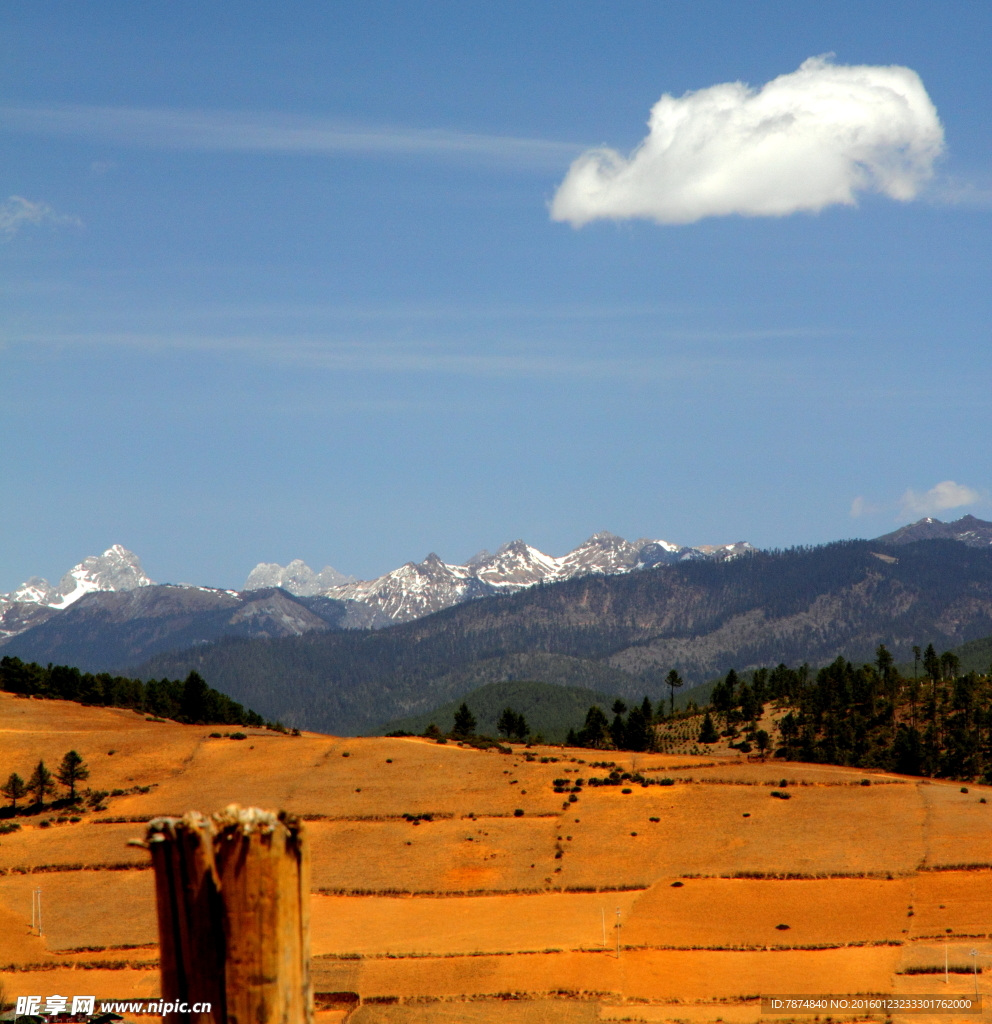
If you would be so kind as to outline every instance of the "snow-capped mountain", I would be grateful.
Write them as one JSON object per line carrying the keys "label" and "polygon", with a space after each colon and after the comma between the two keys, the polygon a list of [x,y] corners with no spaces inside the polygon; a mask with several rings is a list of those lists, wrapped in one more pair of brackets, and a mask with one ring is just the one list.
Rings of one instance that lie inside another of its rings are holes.
{"label": "snow-capped mountain", "polygon": [[[483,550],[463,565],[448,564],[432,553],[421,563],[409,563],[374,580],[350,582],[315,591],[310,588],[319,576],[298,559],[286,567],[262,563],[251,572],[244,588],[249,591],[262,580],[282,580],[267,586],[278,585],[299,596],[317,595],[364,604],[395,622],[409,621],[472,598],[517,591],[540,583],[554,582],[593,573],[612,574],[629,572],[687,560],[732,558],[755,549],[745,542],[719,546],[687,547],[660,540],[640,539],[632,543],[609,532],[598,533],[562,557],[549,556],[519,539],[501,546],[495,554]],[[320,575],[337,571],[327,568]]]}
{"label": "snow-capped mountain", "polygon": [[[0,595],[0,645],[73,608],[72,620],[81,619],[74,607],[85,595],[150,589],[141,601],[100,599],[86,614],[106,615],[111,607],[123,614],[151,620],[187,612],[195,590],[210,594],[224,620],[196,626],[203,636],[244,628],[248,635],[281,636],[325,628],[365,629],[414,620],[461,602],[594,573],[611,574],[643,570],[688,559],[726,559],[753,549],[747,543],[694,549],[659,540],[641,539],[633,542],[603,531],[561,557],[550,556],[520,540],[505,544],[494,554],[484,550],[463,565],[447,564],[433,552],[421,563],[410,562],[372,581],[357,581],[327,565],[317,573],[299,558],[286,566],[261,562],[252,570],[241,593],[205,587],[155,585],[145,574],[137,555],[118,544],[99,555],[86,558],[64,575],[56,586],[35,576],[8,594]],[[300,601],[270,595],[263,602],[259,594],[279,588]],[[197,605],[196,615],[207,614]]]}
{"label": "snow-capped mountain", "polygon": [[985,547],[992,546],[992,522],[981,520],[969,514],[953,522],[945,523],[937,519],[928,517],[875,539],[880,542],[895,545],[911,543],[916,541],[935,539],[947,539],[956,540],[970,547]]}
{"label": "snow-capped mountain", "polygon": [[464,566],[448,565],[432,552],[422,563],[408,563],[375,580],[350,584],[329,589],[322,595],[333,599],[359,602],[379,611],[395,622],[409,621],[472,598],[484,596],[494,592],[495,588],[480,580]]}
{"label": "snow-capped mountain", "polygon": [[358,582],[354,577],[347,576],[326,565],[318,574],[299,558],[284,567],[274,563],[259,563],[251,572],[245,584],[244,590],[252,590],[279,587],[299,596],[313,596],[325,593],[328,589]]}
{"label": "snow-capped mountain", "polygon": [[32,577],[11,593],[0,596],[0,602],[11,603],[32,603],[61,610],[72,604],[85,594],[94,591],[110,591],[127,590],[153,585],[153,581],[146,576],[137,555],[116,543],[99,556],[89,556],[66,573],[55,588],[42,578]]}
{"label": "snow-capped mountain", "polygon": [[96,591],[122,591],[155,585],[144,573],[138,556],[116,543],[99,556],[89,556],[68,571],[54,588],[45,578],[33,577],[8,594],[0,595],[0,639],[17,634],[43,621],[56,612],[66,609],[86,594]]}

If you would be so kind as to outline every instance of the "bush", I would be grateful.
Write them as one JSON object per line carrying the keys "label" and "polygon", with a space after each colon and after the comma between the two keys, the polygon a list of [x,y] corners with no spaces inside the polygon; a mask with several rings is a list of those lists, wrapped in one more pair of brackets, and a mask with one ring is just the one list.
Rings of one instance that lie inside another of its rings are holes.
{"label": "bush", "polygon": [[0,824],[0,835],[9,834],[17,831],[21,829],[21,825],[19,823],[5,822]]}
{"label": "bush", "polygon": [[514,817],[520,817],[524,816],[524,810],[519,808],[514,810]]}
{"label": "bush", "polygon": [[230,734],[230,738],[233,740],[243,740],[247,739],[247,735],[243,733],[239,732],[235,732]]}

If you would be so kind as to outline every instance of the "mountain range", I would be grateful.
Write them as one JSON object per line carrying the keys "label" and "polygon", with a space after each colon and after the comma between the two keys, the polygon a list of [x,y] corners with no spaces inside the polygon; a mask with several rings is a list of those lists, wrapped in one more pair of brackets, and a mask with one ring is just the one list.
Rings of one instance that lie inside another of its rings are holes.
{"label": "mountain range", "polygon": [[745,544],[690,549],[657,541],[629,541],[599,533],[562,558],[552,558],[519,541],[452,567],[433,555],[370,581],[345,581],[329,566],[315,574],[303,562],[255,567],[244,591],[152,583],[134,555],[118,545],[79,564],[55,587],[36,579],[0,599],[0,653],[34,661],[73,664],[87,671],[131,671],[145,678],[184,675],[195,668],[216,688],[286,724],[335,731],[367,731],[393,718],[419,714],[484,684],[530,679],[632,697],[662,695],[664,674],[674,666],[689,685],[705,682],[732,667],[869,658],[882,641],[900,658],[910,657],[912,645],[933,642],[941,649],[992,634],[992,524],[969,516],[948,525],[929,518],[873,541],[851,541],[781,552],[760,552]]}
{"label": "mountain range", "polygon": [[[186,644],[213,640],[225,635],[282,636],[329,628],[378,628],[419,618],[460,602],[593,573],[620,573],[693,559],[726,559],[754,549],[746,543],[692,548],[649,539],[632,543],[606,532],[597,534],[561,558],[549,556],[519,540],[502,546],[494,555],[484,550],[464,565],[446,564],[433,552],[421,563],[410,562],[372,581],[359,581],[327,566],[317,573],[299,559],[288,564],[260,563],[254,567],[241,591],[166,584],[167,591],[131,598],[98,597],[70,619],[119,625],[136,618],[157,620],[153,629],[141,631],[152,643],[143,654],[156,653],[160,643]],[[51,620],[86,595],[118,594],[156,586],[144,572],[138,555],[116,544],[99,556],[90,556],[66,573],[56,587],[35,576],[7,595],[0,595],[0,645]],[[273,611],[273,589],[303,600],[304,609]],[[135,658],[140,656],[137,635],[123,643]],[[61,635],[62,627],[52,624],[44,635]],[[205,622],[192,621],[200,613],[207,614]]]}

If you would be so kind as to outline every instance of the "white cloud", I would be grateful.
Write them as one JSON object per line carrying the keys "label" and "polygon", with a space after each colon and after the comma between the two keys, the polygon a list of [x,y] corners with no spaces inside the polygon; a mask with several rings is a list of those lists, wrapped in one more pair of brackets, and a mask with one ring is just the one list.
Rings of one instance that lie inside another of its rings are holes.
{"label": "white cloud", "polygon": [[584,148],[572,143],[436,129],[402,128],[348,123],[327,119],[259,112],[78,106],[0,107],[0,129],[61,137],[81,137],[111,144],[177,150],[319,154],[350,153],[395,156],[423,156],[456,160],[471,160],[510,168],[559,171]]}
{"label": "white cloud", "polygon": [[960,507],[976,503],[980,498],[980,494],[975,490],[950,480],[939,483],[923,494],[918,494],[909,488],[901,498],[901,511],[903,516],[910,517],[918,516],[923,517],[932,516],[941,511]]}
{"label": "white cloud", "polygon": [[911,200],[932,176],[934,162],[944,149],[943,131],[937,112],[918,75],[908,67],[835,66],[822,56],[807,59],[796,72],[780,76],[757,90],[739,82],[715,85],[677,98],[664,94],[651,110],[648,135],[628,158],[611,148],[590,149],[575,160],[551,203],[551,218],[579,227],[595,219],[646,218],[665,224],[693,222],[710,215],[781,216],[800,211],[818,211],[831,204],[855,204],[857,191],[876,191],[898,200]]}
{"label": "white cloud", "polygon": [[862,496],[857,496],[852,501],[849,515],[853,518],[859,518],[868,515],[876,514],[882,510],[880,506],[871,503]]}
{"label": "white cloud", "polygon": [[0,240],[9,241],[26,225],[69,225],[81,227],[82,223],[79,218],[58,214],[47,204],[39,202],[32,202],[19,196],[11,196],[0,204]]}

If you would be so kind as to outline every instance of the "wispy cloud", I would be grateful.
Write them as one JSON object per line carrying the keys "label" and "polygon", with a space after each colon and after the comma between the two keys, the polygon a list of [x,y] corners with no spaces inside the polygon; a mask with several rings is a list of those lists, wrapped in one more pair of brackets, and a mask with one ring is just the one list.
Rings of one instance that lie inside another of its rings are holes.
{"label": "wispy cloud", "polygon": [[302,335],[135,332],[96,332],[90,333],[53,332],[42,335],[9,336],[0,342],[9,346],[47,346],[63,352],[72,348],[111,347],[131,349],[149,353],[190,352],[246,357],[281,365],[342,372],[394,374],[435,374],[466,377],[589,380],[611,379],[636,384],[666,381],[693,381],[712,372],[738,374],[753,369],[753,358],[747,353],[681,351],[647,355],[615,353],[563,344],[508,341],[482,350],[467,350],[462,342],[359,340]]}
{"label": "wispy cloud", "polygon": [[648,135],[628,158],[608,147],[589,150],[574,162],[550,205],[552,218],[579,227],[597,219],[647,218],[663,224],[690,223],[711,215],[781,216],[800,211],[816,212],[832,204],[854,205],[858,191],[875,191],[899,200],[913,199],[933,174],[933,164],[944,148],[943,130],[936,111],[918,75],[908,67],[838,66],[817,56],[756,90],[740,82],[715,85],[677,98],[665,93],[651,111]]}
{"label": "wispy cloud", "polygon": [[0,203],[0,241],[9,241],[26,226],[42,226],[40,225],[82,227],[82,221],[77,217],[59,214],[48,205],[42,202],[33,202],[15,195]]}
{"label": "wispy cloud", "polygon": [[876,505],[869,502],[862,496],[858,496],[853,499],[850,509],[850,516],[853,518],[860,518],[867,515],[873,515],[883,510],[882,506]]}
{"label": "wispy cloud", "polygon": [[980,500],[981,495],[976,490],[950,480],[939,483],[929,490],[921,494],[909,489],[903,495],[900,504],[903,517],[924,517],[933,516],[940,512],[974,504]]}
{"label": "wispy cloud", "polygon": [[943,175],[936,178],[921,197],[933,205],[957,207],[972,210],[992,210],[992,182],[987,175],[967,177],[951,175]]}
{"label": "wispy cloud", "polygon": [[392,156],[420,156],[449,159],[467,159],[519,169],[561,170],[585,147],[564,142],[445,130],[359,125],[332,120],[272,113],[65,105],[0,107],[0,128],[16,132],[80,138],[122,146],[177,150],[319,154],[347,153]]}

